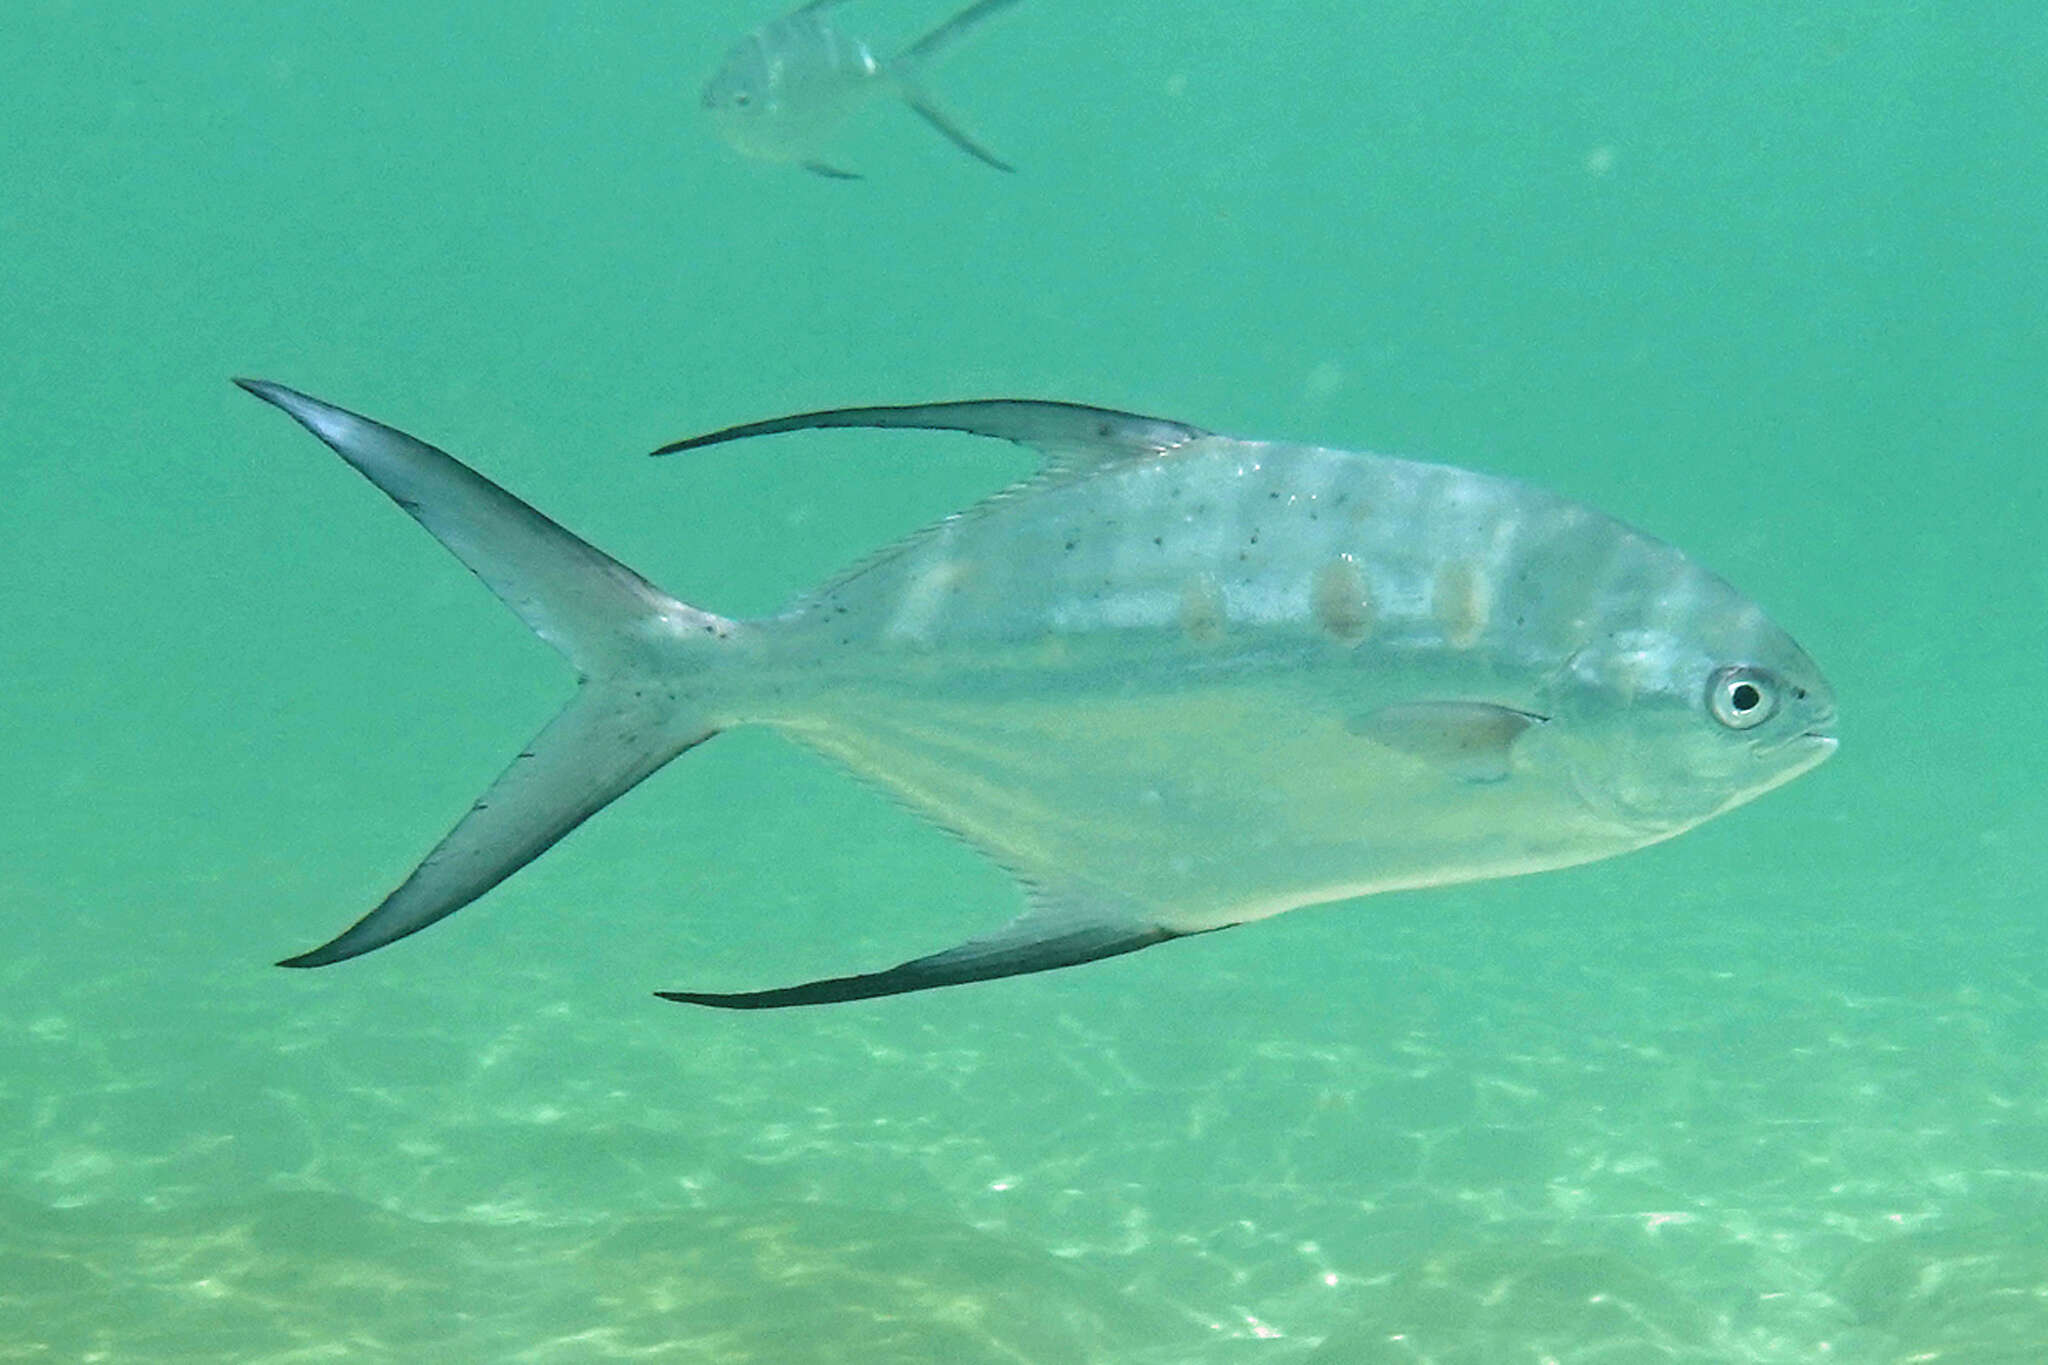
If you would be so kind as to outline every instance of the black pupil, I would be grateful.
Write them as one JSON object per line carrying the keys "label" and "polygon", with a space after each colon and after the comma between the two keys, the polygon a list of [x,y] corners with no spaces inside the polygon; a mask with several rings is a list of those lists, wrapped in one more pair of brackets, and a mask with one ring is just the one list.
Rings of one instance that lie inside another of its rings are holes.
{"label": "black pupil", "polygon": [[1745,682],[1736,685],[1731,693],[1731,701],[1736,711],[1745,713],[1755,708],[1761,702],[1761,696],[1757,688],[1752,684]]}

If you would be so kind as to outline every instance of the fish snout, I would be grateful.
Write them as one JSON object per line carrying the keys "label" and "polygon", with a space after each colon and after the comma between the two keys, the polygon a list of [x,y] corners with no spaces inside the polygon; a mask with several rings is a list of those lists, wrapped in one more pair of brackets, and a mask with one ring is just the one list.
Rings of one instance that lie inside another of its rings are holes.
{"label": "fish snout", "polygon": [[1820,690],[1817,699],[1821,702],[1806,718],[1797,739],[1801,742],[1822,745],[1826,752],[1832,752],[1838,745],[1838,710],[1831,696]]}

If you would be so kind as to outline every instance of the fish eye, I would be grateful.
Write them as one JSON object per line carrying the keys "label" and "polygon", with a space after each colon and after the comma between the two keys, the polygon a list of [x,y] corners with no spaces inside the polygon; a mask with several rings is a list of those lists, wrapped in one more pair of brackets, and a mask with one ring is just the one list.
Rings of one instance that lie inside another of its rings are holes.
{"label": "fish eye", "polygon": [[1709,680],[1706,693],[1707,709],[1720,724],[1735,731],[1749,729],[1768,721],[1778,708],[1780,686],[1777,679],[1767,671],[1749,666],[1731,666],[1718,669]]}

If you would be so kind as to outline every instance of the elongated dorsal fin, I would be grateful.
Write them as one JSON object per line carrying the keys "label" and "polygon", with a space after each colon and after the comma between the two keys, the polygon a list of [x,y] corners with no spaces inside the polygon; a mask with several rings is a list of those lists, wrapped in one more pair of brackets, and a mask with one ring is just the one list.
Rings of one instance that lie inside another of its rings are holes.
{"label": "elongated dorsal fin", "polygon": [[1071,403],[1014,399],[986,399],[914,405],[847,408],[806,413],[743,424],[666,444],[651,453],[665,455],[752,437],[823,428],[899,428],[956,431],[1011,441],[1039,451],[1053,471],[1080,471],[1126,460],[1158,456],[1210,434],[1202,429],[1171,420]]}

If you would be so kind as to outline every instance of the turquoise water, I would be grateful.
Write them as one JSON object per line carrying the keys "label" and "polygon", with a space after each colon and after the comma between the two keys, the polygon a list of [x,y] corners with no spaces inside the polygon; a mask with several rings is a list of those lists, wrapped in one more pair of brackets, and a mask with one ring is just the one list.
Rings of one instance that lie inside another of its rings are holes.
{"label": "turquoise water", "polygon": [[[948,104],[1021,173],[1001,177],[879,104],[843,144],[859,185],[737,159],[700,123],[694,92],[734,38],[767,15],[751,2],[415,6],[14,1],[0,11],[0,737],[0,1360],[1368,1362],[2037,1362],[2048,1357],[2048,864],[2041,850],[2048,657],[2045,20],[2025,7],[1394,4],[1022,4],[939,73]],[[772,736],[726,735],[652,780],[473,910],[373,958],[312,974],[273,969],[374,904],[567,694],[567,671],[426,538],[313,444],[225,381],[249,372],[303,387],[435,439],[693,602],[752,614],[1025,469],[1023,457],[947,437],[817,436],[649,462],[639,451],[721,423],[834,404],[1018,393],[1153,411],[1221,430],[1422,455],[1533,478],[1672,539],[1739,582],[1820,659],[1842,696],[1843,751],[1810,777],[1669,845],[1567,873],[1320,909],[1074,971],[833,1008],[738,1016],[663,1005],[652,989],[768,986],[900,961],[1009,915],[1012,890],[967,851]],[[843,20],[886,41],[913,37],[946,6],[863,0]]]}

